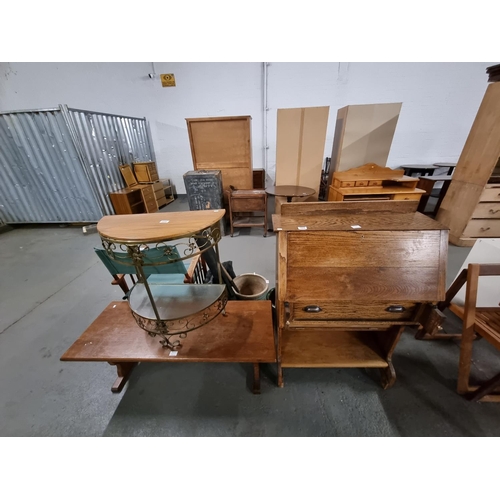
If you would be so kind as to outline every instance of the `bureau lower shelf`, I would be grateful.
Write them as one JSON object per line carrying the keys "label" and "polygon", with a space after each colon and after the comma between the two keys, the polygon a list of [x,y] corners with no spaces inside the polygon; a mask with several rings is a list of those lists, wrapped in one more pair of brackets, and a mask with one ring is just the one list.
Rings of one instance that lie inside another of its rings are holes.
{"label": "bureau lower shelf", "polygon": [[327,367],[352,368],[385,368],[390,364],[384,357],[382,351],[377,345],[377,336],[376,332],[348,331],[334,331],[330,329],[311,329],[288,331],[283,332],[281,365],[285,368],[300,367],[306,368],[311,367],[323,368]]}

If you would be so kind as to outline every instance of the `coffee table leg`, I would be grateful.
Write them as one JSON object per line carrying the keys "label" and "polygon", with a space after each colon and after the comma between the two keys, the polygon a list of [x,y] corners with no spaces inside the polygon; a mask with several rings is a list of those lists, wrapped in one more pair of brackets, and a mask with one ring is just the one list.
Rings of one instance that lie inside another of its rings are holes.
{"label": "coffee table leg", "polygon": [[117,369],[117,373],[118,377],[111,388],[112,393],[119,393],[123,388],[125,384],[128,380],[133,368],[139,363],[135,362],[127,362],[115,363],[109,362],[110,365],[116,365]]}
{"label": "coffee table leg", "polygon": [[258,363],[253,363],[253,387],[252,392],[255,394],[259,394],[261,393],[260,386],[260,364]]}

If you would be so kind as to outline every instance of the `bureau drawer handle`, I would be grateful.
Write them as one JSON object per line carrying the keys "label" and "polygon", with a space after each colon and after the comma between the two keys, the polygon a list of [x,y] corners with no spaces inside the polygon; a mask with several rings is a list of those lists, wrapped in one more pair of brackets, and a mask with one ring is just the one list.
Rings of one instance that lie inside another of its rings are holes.
{"label": "bureau drawer handle", "polygon": [[308,305],[303,308],[303,311],[313,313],[317,313],[322,311],[321,307],[317,306],[318,305]]}
{"label": "bureau drawer handle", "polygon": [[485,227],[487,228],[481,227],[480,230],[482,231],[486,231],[490,230],[490,227]]}
{"label": "bureau drawer handle", "polygon": [[405,311],[407,309],[403,306],[399,305],[393,305],[386,308],[386,310],[387,312],[400,313]]}
{"label": "bureau drawer handle", "polygon": [[500,212],[500,209],[494,210],[495,209],[491,209],[490,208],[489,213],[493,214],[497,214],[496,213]]}

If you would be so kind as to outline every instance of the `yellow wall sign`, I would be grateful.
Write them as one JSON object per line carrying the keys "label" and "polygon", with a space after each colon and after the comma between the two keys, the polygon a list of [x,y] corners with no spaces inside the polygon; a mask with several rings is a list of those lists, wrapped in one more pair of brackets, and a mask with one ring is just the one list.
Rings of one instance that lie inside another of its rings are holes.
{"label": "yellow wall sign", "polygon": [[174,74],[162,74],[160,75],[161,79],[161,82],[163,87],[174,87],[176,86]]}

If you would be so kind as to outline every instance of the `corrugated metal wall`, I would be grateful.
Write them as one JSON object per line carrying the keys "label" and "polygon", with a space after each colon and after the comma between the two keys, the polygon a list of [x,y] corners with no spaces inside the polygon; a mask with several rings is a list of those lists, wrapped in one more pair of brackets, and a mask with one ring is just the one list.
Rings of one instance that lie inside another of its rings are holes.
{"label": "corrugated metal wall", "polygon": [[80,222],[95,222],[104,215],[114,213],[107,193],[125,186],[118,168],[120,164],[154,159],[146,119],[119,116],[82,110],[70,109],[65,105],[55,109],[0,113],[0,219],[7,223]]}

